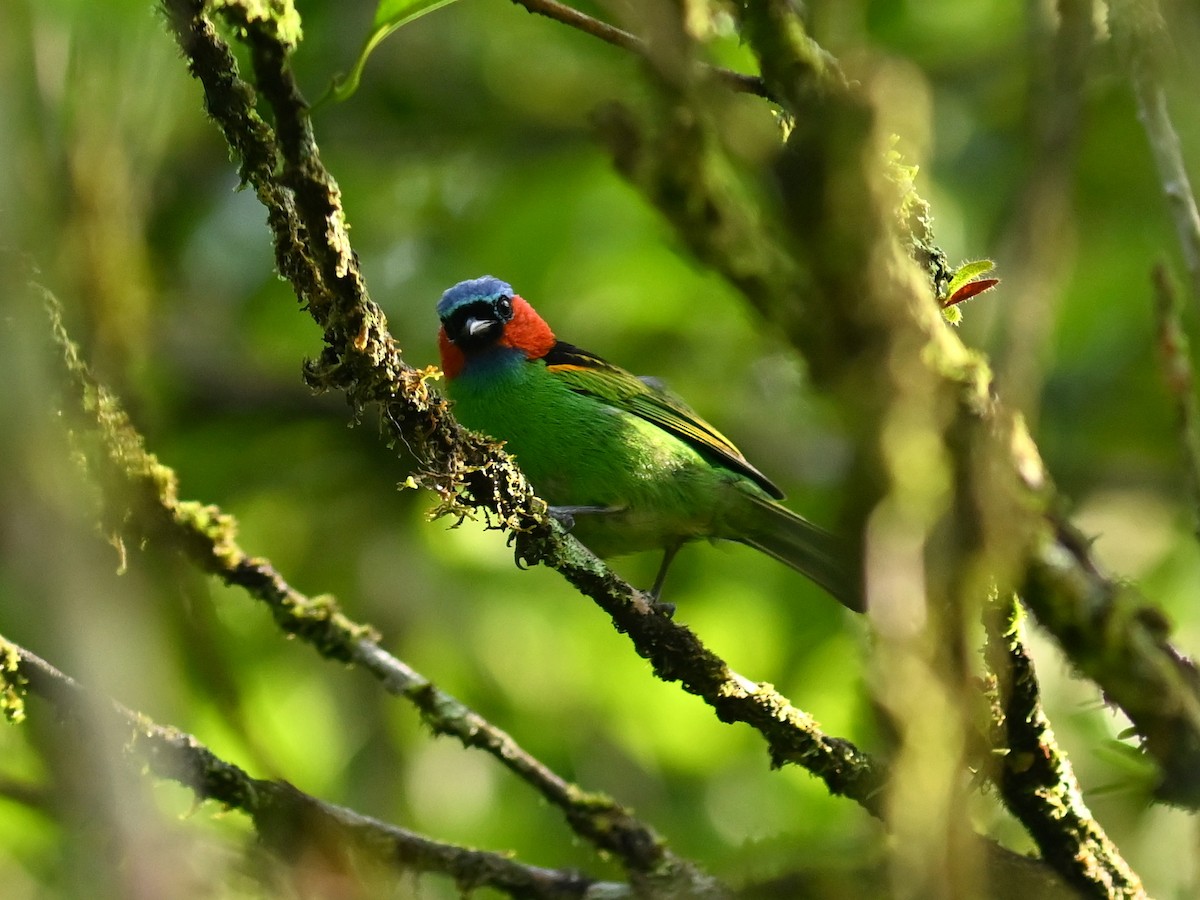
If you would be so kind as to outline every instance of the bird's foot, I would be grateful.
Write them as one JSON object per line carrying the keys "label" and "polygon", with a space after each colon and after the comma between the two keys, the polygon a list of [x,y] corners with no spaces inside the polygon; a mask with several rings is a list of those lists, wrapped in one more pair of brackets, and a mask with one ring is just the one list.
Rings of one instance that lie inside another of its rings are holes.
{"label": "bird's foot", "polygon": [[653,598],[649,600],[648,605],[651,611],[668,619],[673,619],[676,609],[676,603],[661,602]]}
{"label": "bird's foot", "polygon": [[640,590],[635,590],[633,607],[641,615],[655,615],[662,616],[668,619],[672,619],[676,609],[676,604],[659,602],[657,595],[650,591]]}

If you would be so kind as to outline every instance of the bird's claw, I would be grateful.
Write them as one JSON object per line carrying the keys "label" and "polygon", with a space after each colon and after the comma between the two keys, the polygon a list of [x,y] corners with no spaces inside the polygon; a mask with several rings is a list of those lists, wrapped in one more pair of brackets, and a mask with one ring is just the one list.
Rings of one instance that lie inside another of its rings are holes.
{"label": "bird's claw", "polygon": [[654,592],[646,590],[633,589],[633,608],[637,613],[647,616],[654,615],[661,616],[669,620],[673,618],[676,608],[675,604],[660,602]]}
{"label": "bird's claw", "polygon": [[651,598],[648,604],[651,612],[672,620],[676,610],[676,604],[658,601],[657,599]]}

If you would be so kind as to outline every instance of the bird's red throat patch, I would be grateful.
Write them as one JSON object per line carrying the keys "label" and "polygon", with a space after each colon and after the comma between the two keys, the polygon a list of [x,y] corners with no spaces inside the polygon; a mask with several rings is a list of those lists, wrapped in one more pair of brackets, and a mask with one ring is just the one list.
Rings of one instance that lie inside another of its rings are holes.
{"label": "bird's red throat patch", "polygon": [[465,358],[461,350],[451,342],[444,328],[439,329],[438,339],[441,367],[447,379],[453,379],[459,375],[465,363]]}

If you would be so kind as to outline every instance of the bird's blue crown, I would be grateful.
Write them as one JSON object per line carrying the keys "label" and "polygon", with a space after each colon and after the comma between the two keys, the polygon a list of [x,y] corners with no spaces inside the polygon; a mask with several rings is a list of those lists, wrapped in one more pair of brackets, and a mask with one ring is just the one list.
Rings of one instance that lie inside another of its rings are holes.
{"label": "bird's blue crown", "polygon": [[511,297],[515,294],[510,284],[490,275],[463,281],[446,290],[437,306],[437,315],[443,320],[458,307],[464,303],[480,300],[492,300],[502,295]]}

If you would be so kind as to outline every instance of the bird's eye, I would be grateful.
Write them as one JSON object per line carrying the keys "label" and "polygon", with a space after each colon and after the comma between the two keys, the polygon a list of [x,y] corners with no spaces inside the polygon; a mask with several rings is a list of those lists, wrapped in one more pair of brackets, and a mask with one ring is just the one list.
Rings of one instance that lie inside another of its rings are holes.
{"label": "bird's eye", "polygon": [[510,297],[501,295],[496,302],[496,310],[504,319],[508,319],[513,314],[513,305]]}

